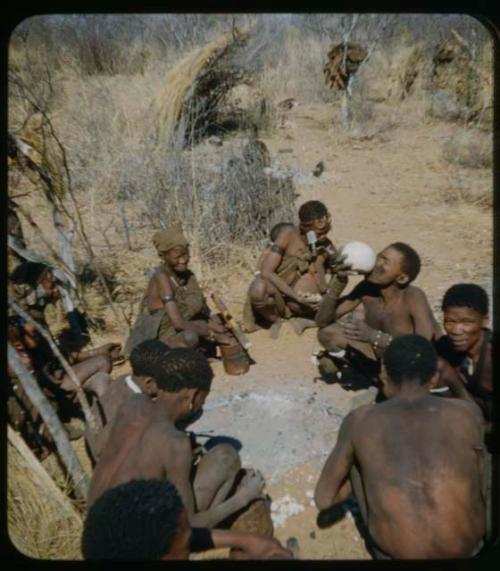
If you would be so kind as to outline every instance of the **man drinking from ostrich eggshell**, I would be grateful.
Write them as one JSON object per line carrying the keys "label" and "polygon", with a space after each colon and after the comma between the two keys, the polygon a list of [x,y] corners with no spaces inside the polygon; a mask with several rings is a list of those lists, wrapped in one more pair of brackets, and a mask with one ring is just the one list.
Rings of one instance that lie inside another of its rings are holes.
{"label": "man drinking from ostrich eggshell", "polygon": [[[327,292],[316,315],[316,322],[319,328],[318,339],[326,351],[319,362],[320,370],[326,378],[348,381],[350,376],[359,378],[360,370],[367,377],[376,377],[378,373],[378,360],[393,338],[405,334],[418,334],[430,340],[441,336],[441,330],[434,317],[425,293],[419,288],[411,284],[419,274],[421,263],[417,252],[404,242],[394,242],[378,253],[375,259],[370,260],[369,246],[361,243],[349,243],[341,252],[344,264],[351,263],[351,270],[338,272],[338,278],[347,281],[349,272],[365,274],[365,279],[356,285],[350,293],[338,299],[334,291]],[[349,314],[349,318],[340,320]]]}

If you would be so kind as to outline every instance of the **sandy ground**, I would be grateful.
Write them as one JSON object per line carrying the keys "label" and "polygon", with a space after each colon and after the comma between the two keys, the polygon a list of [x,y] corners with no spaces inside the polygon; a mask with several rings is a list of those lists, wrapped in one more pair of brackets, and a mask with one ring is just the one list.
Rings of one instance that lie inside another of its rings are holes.
{"label": "sandy ground", "polygon": [[[437,318],[441,320],[440,303],[444,291],[452,284],[461,281],[475,281],[491,292],[492,262],[492,213],[468,204],[449,205],[442,198],[457,176],[471,185],[492,188],[491,172],[452,168],[441,159],[441,147],[454,128],[444,124],[399,125],[376,140],[352,140],[336,136],[328,107],[303,105],[290,111],[284,128],[265,141],[275,162],[295,173],[299,204],[310,199],[323,200],[333,215],[333,242],[340,244],[353,240],[365,241],[378,251],[393,241],[406,241],[419,252],[423,263],[421,273],[415,283],[426,291]],[[277,537],[283,541],[292,536],[299,540],[300,556],[307,559],[365,559],[370,557],[350,515],[327,529],[319,529],[316,523],[317,511],[312,504],[312,493],[323,463],[335,443],[339,425],[347,412],[372,397],[365,391],[352,392],[314,380],[318,373],[310,357],[317,347],[315,331],[309,330],[297,337],[290,324],[284,323],[278,339],[272,339],[268,330],[250,335],[253,346],[250,351],[257,363],[242,377],[229,377],[217,363],[213,393],[207,402],[205,415],[191,428],[231,436],[241,441],[243,462],[262,470],[268,482],[267,489],[273,500],[273,516]],[[233,304],[234,313],[239,315],[247,282],[236,278],[228,289],[241,304]],[[319,179],[310,174],[320,159],[325,163],[325,171]],[[280,153],[285,148],[293,152]]]}
{"label": "sandy ground", "polygon": [[[439,304],[445,290],[455,282],[474,281],[491,290],[492,268],[492,213],[467,203],[449,205],[442,198],[457,176],[466,185],[492,188],[492,176],[489,171],[452,168],[441,159],[442,144],[455,128],[446,124],[404,123],[394,126],[378,138],[354,140],[336,132],[332,120],[332,108],[326,105],[299,105],[287,114],[284,128],[263,139],[268,146],[274,163],[295,173],[299,205],[306,200],[319,199],[327,205],[333,216],[332,239],[337,245],[352,240],[367,241],[376,251],[395,241],[406,241],[419,252],[424,265],[415,283],[426,291],[437,317],[441,319]],[[355,393],[315,380],[317,371],[311,360],[312,353],[318,347],[313,329],[298,337],[289,323],[284,323],[278,339],[271,339],[269,331],[259,331],[251,335],[252,346],[250,352],[256,362],[245,376],[228,376],[220,363],[214,363],[215,380],[202,417],[190,429],[211,436],[231,437],[240,450],[244,464],[260,469],[268,481],[266,490],[273,499],[273,514],[276,536],[283,541],[292,536],[299,540],[301,559],[365,559],[369,556],[350,514],[328,529],[319,529],[316,523],[317,512],[312,503],[312,493],[323,463],[334,445],[342,418],[353,408],[373,396],[365,391]],[[250,274],[234,276],[222,293],[228,296],[233,313],[240,317],[246,288],[251,278]],[[325,171],[318,179],[310,174],[320,159],[325,163]],[[107,339],[120,337],[116,332],[107,334]]]}

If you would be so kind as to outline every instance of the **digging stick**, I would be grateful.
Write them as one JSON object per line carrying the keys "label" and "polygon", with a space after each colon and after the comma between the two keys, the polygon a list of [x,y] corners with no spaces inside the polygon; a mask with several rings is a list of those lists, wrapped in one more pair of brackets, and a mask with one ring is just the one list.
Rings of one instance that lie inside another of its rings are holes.
{"label": "digging stick", "polygon": [[62,424],[47,398],[30,372],[25,367],[22,363],[15,349],[8,342],[8,359],[9,367],[13,370],[27,395],[40,414],[50,433],[56,445],[60,457],[67,469],[74,483],[75,491],[79,497],[86,499],[89,484],[88,479],[78,458],[70,442],[66,432]]}
{"label": "digging stick", "polygon": [[212,293],[211,297],[217,309],[220,313],[224,321],[237,340],[242,346],[246,351],[251,347],[251,343],[245,334],[243,333],[226,306],[220,297],[216,293]]}

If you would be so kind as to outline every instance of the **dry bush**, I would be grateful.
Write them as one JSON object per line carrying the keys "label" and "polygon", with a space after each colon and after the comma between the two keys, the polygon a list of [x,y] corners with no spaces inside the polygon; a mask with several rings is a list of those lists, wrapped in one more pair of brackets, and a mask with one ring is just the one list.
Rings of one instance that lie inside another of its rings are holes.
{"label": "dry bush", "polygon": [[275,39],[272,60],[270,56],[264,60],[259,85],[270,101],[277,102],[285,98],[294,97],[303,102],[313,103],[331,101],[332,95],[326,86],[324,81],[323,70],[329,46],[328,38],[321,40],[294,26],[288,26],[283,30],[279,38]]}
{"label": "dry bush", "polygon": [[23,458],[15,448],[9,444],[8,449],[8,471],[7,516],[9,537],[16,548],[24,554],[34,558],[43,559],[61,559],[66,560],[81,559],[80,542],[82,530],[82,519],[76,510],[70,509],[66,503],[61,503],[60,499],[49,492],[38,479],[36,474],[26,464]]}
{"label": "dry bush", "polygon": [[447,162],[469,168],[491,168],[493,156],[492,153],[492,135],[478,130],[469,129],[452,135],[443,145],[443,157]]}

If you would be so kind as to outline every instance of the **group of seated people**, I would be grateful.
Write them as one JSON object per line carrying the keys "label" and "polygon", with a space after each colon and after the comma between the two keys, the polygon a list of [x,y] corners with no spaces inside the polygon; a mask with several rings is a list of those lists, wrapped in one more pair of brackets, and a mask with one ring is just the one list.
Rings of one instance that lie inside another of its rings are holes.
{"label": "group of seated people", "polygon": [[[353,272],[328,236],[332,217],[322,202],[308,201],[299,208],[299,226],[285,222],[271,229],[271,242],[262,253],[248,291],[243,313],[245,331],[277,326],[285,319],[291,319],[297,332],[314,327],[323,350],[317,361],[323,380],[352,388],[373,385],[380,391],[375,402],[357,408],[343,419],[335,446],[317,479],[315,505],[334,521],[345,515],[345,504],[354,496],[360,508],[362,532],[370,552],[375,558],[450,558],[475,556],[491,538],[490,471],[489,437],[492,430],[492,333],[488,326],[488,295],[479,285],[463,283],[449,287],[442,300],[444,334],[423,291],[412,284],[420,272],[420,258],[412,247],[395,241],[377,254],[375,266],[346,295],[342,295]],[[229,546],[233,558],[289,558],[292,554],[274,538],[269,499],[264,493],[264,479],[258,471],[242,466],[240,457],[233,445],[209,440],[202,446],[187,428],[200,415],[214,376],[209,360],[219,346],[237,342],[219,316],[212,314],[194,274],[189,269],[189,245],[179,222],[153,236],[153,242],[162,261],[149,280],[137,319],[124,347],[132,371],[113,380],[110,375],[114,361],[120,357],[121,346],[113,343],[92,351],[69,349],[65,353],[89,399],[98,426],[85,426],[85,442],[94,467],[87,502],[88,513],[82,540],[83,555],[90,559],[183,559],[192,552]],[[76,407],[74,387],[33,325],[12,314],[9,318],[8,338],[27,370],[33,373],[61,417],[64,402]],[[10,277],[14,288],[10,294],[42,323],[44,304],[57,302],[56,286],[47,267],[30,268]],[[27,425],[40,438],[42,423],[10,369],[9,422],[22,431]]]}

